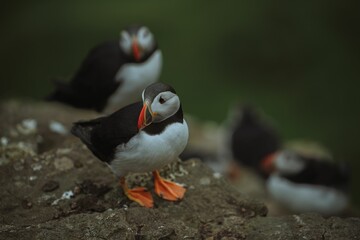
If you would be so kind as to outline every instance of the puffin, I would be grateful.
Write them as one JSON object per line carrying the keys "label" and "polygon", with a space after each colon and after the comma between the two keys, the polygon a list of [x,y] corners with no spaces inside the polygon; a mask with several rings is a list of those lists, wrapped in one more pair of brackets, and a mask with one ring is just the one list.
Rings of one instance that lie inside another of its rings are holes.
{"label": "puffin", "polygon": [[230,146],[233,159],[239,164],[250,168],[263,177],[267,178],[268,173],[264,171],[262,167],[281,147],[281,140],[276,130],[269,124],[260,118],[259,114],[255,109],[255,108],[247,104],[248,105],[239,106],[236,110],[236,115],[233,120],[232,127],[229,129],[230,133]]}
{"label": "puffin", "polygon": [[97,158],[106,163],[119,179],[119,183],[125,194],[128,198],[147,208],[152,208],[154,203],[150,193],[145,187],[137,187],[130,190],[125,178],[128,173],[149,172],[153,172],[155,193],[163,199],[171,201],[180,201],[184,196],[186,189],[179,184],[164,179],[160,175],[158,170],[177,158],[185,148],[187,144],[189,135],[188,126],[183,116],[182,108],[179,97],[172,86],[159,82],[150,85],[143,90],[142,95],[142,101],[131,104],[107,116],[97,118],[92,120],[75,122],[71,130],[72,134],[79,138]]}
{"label": "puffin", "polygon": [[77,108],[90,109],[100,112],[110,112],[140,100],[140,95],[143,89],[149,85],[158,81],[162,68],[162,53],[153,34],[147,26],[139,25],[132,25],[121,31],[119,39],[102,43],[96,46],[91,50],[83,61],[80,67],[68,83],[56,81],[56,90],[48,96],[46,100],[62,102]]}
{"label": "puffin", "polygon": [[332,215],[341,213],[347,207],[349,200],[348,193],[350,174],[349,168],[346,163],[342,162],[337,163],[328,159],[314,157],[302,155],[294,151],[288,150],[279,150],[267,163],[268,171],[273,171],[266,182],[266,189],[271,197],[289,209],[296,212],[316,212],[325,215]]}

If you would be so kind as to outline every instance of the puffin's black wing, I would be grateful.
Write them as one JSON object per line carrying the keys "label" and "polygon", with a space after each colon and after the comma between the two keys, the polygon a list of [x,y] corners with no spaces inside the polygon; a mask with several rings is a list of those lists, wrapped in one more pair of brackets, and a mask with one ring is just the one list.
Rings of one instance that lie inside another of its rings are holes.
{"label": "puffin's black wing", "polygon": [[88,121],[82,121],[74,123],[74,125],[71,130],[72,134],[80,138],[93,153],[96,156],[101,160],[109,163],[114,157],[115,150],[118,145],[126,143],[135,135],[138,133],[137,123],[140,112],[142,108],[142,102],[137,102],[121,109],[106,117],[103,117]]}
{"label": "puffin's black wing", "polygon": [[57,83],[57,88],[53,94],[47,99],[66,103],[75,107],[93,109],[100,111],[105,107],[108,97],[118,88],[121,83],[115,81],[115,75],[122,65],[129,61],[128,57],[121,51],[118,41],[110,41],[99,45],[92,49],[82,63],[82,64],[74,76],[68,84],[64,83]]}
{"label": "puffin's black wing", "polygon": [[346,189],[349,182],[350,170],[349,172],[348,166],[344,163],[336,163],[329,161],[331,160],[324,159],[306,158],[306,166],[303,171],[297,174],[293,175],[283,176],[293,182],[298,183],[320,185],[339,188],[340,189]]}

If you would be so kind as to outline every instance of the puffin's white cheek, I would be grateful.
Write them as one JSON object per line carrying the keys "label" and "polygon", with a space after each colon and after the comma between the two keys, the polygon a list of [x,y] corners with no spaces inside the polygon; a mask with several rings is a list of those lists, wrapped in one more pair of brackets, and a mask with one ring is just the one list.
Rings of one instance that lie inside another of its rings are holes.
{"label": "puffin's white cheek", "polygon": [[153,112],[160,113],[161,112],[160,103],[159,105],[156,99],[155,99],[153,103],[151,105],[151,109]]}
{"label": "puffin's white cheek", "polygon": [[143,37],[139,39],[139,43],[145,51],[146,51],[152,48],[153,42],[153,37],[151,36],[146,36],[148,37]]}
{"label": "puffin's white cheek", "polygon": [[130,40],[124,39],[126,40],[121,40],[120,42],[120,46],[123,51],[128,54],[130,54],[131,50],[131,44]]}

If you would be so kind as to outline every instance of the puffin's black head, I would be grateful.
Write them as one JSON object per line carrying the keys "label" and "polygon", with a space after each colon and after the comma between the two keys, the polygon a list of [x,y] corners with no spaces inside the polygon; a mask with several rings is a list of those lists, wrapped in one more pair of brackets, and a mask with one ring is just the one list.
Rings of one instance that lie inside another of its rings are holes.
{"label": "puffin's black head", "polygon": [[179,110],[180,106],[180,100],[175,91],[171,86],[163,83],[158,82],[150,85],[144,90],[142,94],[143,104],[144,104],[138,120],[138,129],[140,130],[147,126],[153,122],[160,122],[165,120],[175,114]]}
{"label": "puffin's black head", "polygon": [[282,174],[286,174],[289,175],[293,174],[295,175],[299,173],[305,169],[308,165],[309,159],[293,151],[287,150],[282,150],[284,151],[280,151],[274,155],[274,164],[273,162],[276,171]]}
{"label": "puffin's black head", "polygon": [[147,26],[143,26],[134,25],[128,27],[122,31],[121,30],[120,37],[120,47],[122,51],[137,62],[141,62],[153,53],[157,48],[157,44],[154,36]]}
{"label": "puffin's black head", "polygon": [[308,160],[299,154],[293,151],[287,150],[280,150],[278,151],[273,153],[269,155],[265,158],[263,160],[261,163],[261,168],[264,173],[269,174],[273,173],[274,172],[278,172],[281,174],[297,174],[304,170],[306,168]]}
{"label": "puffin's black head", "polygon": [[248,104],[246,104],[242,106],[239,106],[238,111],[240,112],[238,113],[240,116],[240,124],[244,126],[249,125],[256,125],[260,124],[260,117],[258,113],[254,107]]}

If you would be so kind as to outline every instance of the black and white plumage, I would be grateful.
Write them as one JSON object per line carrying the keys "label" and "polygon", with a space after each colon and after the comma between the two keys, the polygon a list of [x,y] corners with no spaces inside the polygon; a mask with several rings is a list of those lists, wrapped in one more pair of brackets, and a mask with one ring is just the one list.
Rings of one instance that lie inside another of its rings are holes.
{"label": "black and white plumage", "polygon": [[[142,94],[143,102],[134,103],[123,108],[106,117],[103,117],[88,121],[82,121],[75,123],[72,129],[72,133],[81,139],[92,152],[96,156],[101,160],[107,163],[115,174],[124,181],[124,177],[131,172],[143,172],[154,171],[161,168],[177,158],[184,149],[188,140],[188,127],[186,122],[183,118],[183,113],[179,98],[174,90],[171,86],[161,83],[154,83],[146,88]],[[148,207],[152,207],[150,203]]]}
{"label": "black and white plumage", "polygon": [[326,215],[338,214],[345,209],[349,201],[347,192],[349,183],[349,168],[343,163],[336,163],[329,160],[306,157],[292,151],[284,150],[276,154],[273,159],[274,172],[271,174],[266,183],[267,189],[271,197],[279,202],[284,206],[296,212],[317,212]]}
{"label": "black and white plumage", "polygon": [[48,100],[62,102],[78,108],[93,109],[100,112],[104,110],[109,111],[112,107],[120,108],[137,101],[140,100],[140,95],[143,89],[152,83],[158,81],[162,67],[162,54],[160,50],[153,34],[146,26],[131,26],[120,32],[120,39],[103,43],[93,48],[89,53],[78,70],[72,78],[69,83],[57,82],[57,88],[48,98]]}
{"label": "black and white plumage", "polygon": [[236,109],[236,115],[233,120],[233,125],[230,130],[230,143],[232,156],[240,165],[250,167],[258,173],[267,177],[267,173],[262,170],[262,165],[266,158],[281,148],[281,141],[275,129],[269,124],[261,119],[259,115],[253,107],[249,106],[243,106]]}

